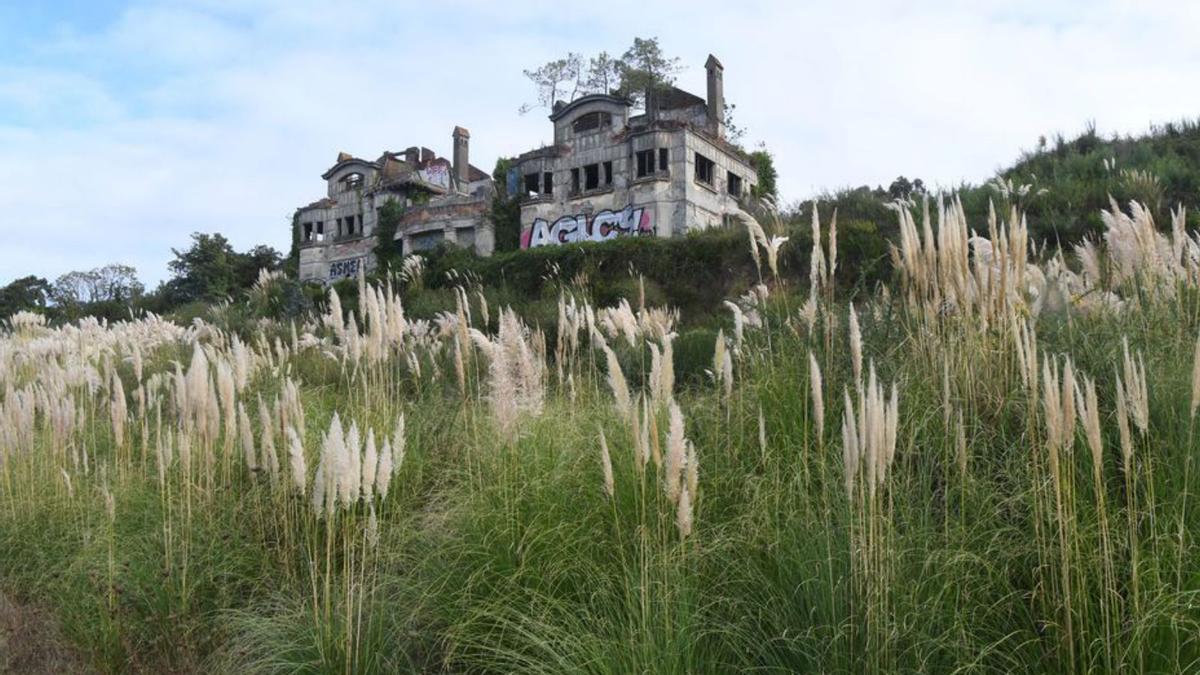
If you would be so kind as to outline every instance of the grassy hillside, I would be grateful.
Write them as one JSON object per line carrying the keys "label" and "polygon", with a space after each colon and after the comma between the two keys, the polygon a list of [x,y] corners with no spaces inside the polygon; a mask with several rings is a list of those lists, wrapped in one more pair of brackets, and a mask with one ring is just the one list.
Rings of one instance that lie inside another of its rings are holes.
{"label": "grassy hillside", "polygon": [[[1110,208],[1110,196],[1123,206],[1133,199],[1147,206],[1159,224],[1169,222],[1170,211],[1180,205],[1189,207],[1188,230],[1200,227],[1197,197],[1200,193],[1200,123],[1190,120],[1152,126],[1148,132],[1134,136],[1101,136],[1092,126],[1070,141],[1059,134],[1052,139],[1042,138],[1012,166],[1000,171],[995,180],[979,185],[965,184],[955,189],[972,223],[985,223],[989,200],[1003,213],[1014,205],[1026,213],[1035,239],[1070,246],[1085,237],[1101,234],[1100,210]],[[900,195],[919,201],[919,192],[899,193],[865,186],[824,195],[820,202],[823,216],[837,207],[844,219],[876,223],[884,233],[895,233],[896,219],[883,205]],[[802,208],[789,219],[794,226],[806,224],[808,212]],[[1024,195],[1018,194],[1023,186],[1030,186]]]}
{"label": "grassy hillside", "polygon": [[[1017,221],[988,257],[969,257],[967,213],[950,207],[930,240],[906,213],[893,282],[864,289],[849,306],[828,245],[819,249],[815,287],[771,271],[769,241],[758,240],[763,287],[732,294],[711,329],[695,329],[632,282],[632,304],[590,305],[600,272],[629,281],[626,269],[583,268],[534,282],[554,313],[539,329],[498,306],[507,294],[458,271],[459,290],[431,288],[432,269],[410,268],[403,282],[359,289],[353,313],[333,294],[324,313],[293,324],[264,320],[238,338],[231,307],[187,328],[153,320],[47,328],[36,316],[20,315],[0,338],[0,591],[17,602],[46,608],[90,663],[103,672],[388,673],[1195,672],[1200,663],[1200,515],[1195,419],[1200,379],[1192,375],[1200,323],[1200,240],[1155,234],[1146,213],[1111,216],[1106,244],[1079,275],[1039,253]],[[416,320],[405,299],[450,301],[448,312]]]}

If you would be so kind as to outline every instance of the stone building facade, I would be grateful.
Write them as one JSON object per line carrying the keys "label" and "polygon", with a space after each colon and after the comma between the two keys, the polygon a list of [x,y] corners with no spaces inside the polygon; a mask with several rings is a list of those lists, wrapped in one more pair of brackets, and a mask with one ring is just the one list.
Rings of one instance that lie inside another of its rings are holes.
{"label": "stone building facade", "polygon": [[327,196],[297,210],[296,223],[299,230],[300,280],[327,283],[340,278],[357,276],[360,268],[368,271],[376,265],[372,250],[377,244],[378,211],[390,200],[396,200],[405,208],[394,240],[401,254],[432,248],[445,240],[472,249],[482,255],[490,255],[494,247],[494,228],[489,216],[494,187],[490,175],[469,163],[469,131],[457,126],[452,132],[453,148],[452,159],[440,157],[426,147],[411,147],[401,152],[385,152],[373,162],[339,152],[336,163],[321,176],[327,183]]}
{"label": "stone building facade", "polygon": [[726,139],[724,126],[723,65],[711,54],[706,63],[707,99],[673,87],[647,96],[645,114],[632,116],[629,100],[605,94],[588,95],[568,103],[556,103],[550,118],[554,126],[554,144],[519,155],[507,182],[521,194],[521,246],[525,248],[631,235],[676,236],[693,230],[724,226],[743,214],[742,205],[757,182],[757,173],[744,153]]}

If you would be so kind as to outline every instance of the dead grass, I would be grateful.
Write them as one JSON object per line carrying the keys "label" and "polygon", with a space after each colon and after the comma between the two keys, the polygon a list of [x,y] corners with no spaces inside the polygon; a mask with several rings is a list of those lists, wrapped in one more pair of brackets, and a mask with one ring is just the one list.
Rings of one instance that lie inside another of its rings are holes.
{"label": "dead grass", "polygon": [[86,661],[62,636],[54,619],[44,610],[35,606],[16,602],[0,591],[0,674],[18,674],[27,675],[77,673],[95,673]]}

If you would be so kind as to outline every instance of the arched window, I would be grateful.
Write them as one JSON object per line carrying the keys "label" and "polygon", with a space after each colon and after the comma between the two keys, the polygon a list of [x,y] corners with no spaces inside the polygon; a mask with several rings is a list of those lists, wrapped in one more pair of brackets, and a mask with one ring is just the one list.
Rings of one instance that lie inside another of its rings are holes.
{"label": "arched window", "polygon": [[602,111],[596,111],[580,115],[573,123],[573,129],[575,133],[580,133],[610,127],[612,126],[612,117],[611,113]]}
{"label": "arched window", "polygon": [[347,175],[342,179],[343,189],[347,191],[356,189],[362,186],[363,180],[363,176],[361,173],[355,172]]}

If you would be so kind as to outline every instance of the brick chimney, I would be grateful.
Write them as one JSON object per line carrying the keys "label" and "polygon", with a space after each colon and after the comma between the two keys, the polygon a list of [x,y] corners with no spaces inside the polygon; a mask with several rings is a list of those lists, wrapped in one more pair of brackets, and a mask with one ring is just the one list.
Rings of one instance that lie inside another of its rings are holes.
{"label": "brick chimney", "polygon": [[723,66],[714,55],[710,54],[705,64],[707,75],[707,115],[710,124],[719,136],[723,136],[723,130],[725,107],[723,89]]}
{"label": "brick chimney", "polygon": [[453,167],[454,173],[459,184],[464,186],[470,182],[469,175],[469,141],[470,135],[468,130],[457,125],[452,132],[453,144]]}

